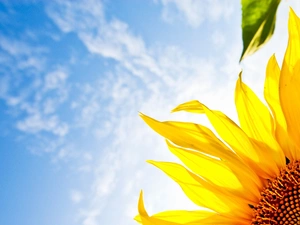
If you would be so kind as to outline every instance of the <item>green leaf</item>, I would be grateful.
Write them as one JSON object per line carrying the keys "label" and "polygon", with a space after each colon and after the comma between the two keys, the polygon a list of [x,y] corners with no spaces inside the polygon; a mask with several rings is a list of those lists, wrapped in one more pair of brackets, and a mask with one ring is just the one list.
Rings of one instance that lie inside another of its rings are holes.
{"label": "green leaf", "polygon": [[242,26],[243,46],[243,50],[240,60],[241,61],[244,57],[252,54],[258,50],[264,44],[270,39],[273,34],[275,27],[276,13],[280,0],[241,0],[242,8]]}

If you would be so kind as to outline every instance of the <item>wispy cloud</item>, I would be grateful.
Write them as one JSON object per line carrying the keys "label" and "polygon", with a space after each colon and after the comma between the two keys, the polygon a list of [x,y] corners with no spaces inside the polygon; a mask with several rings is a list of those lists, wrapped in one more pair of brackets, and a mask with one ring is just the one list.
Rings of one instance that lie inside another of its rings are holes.
{"label": "wispy cloud", "polygon": [[0,39],[0,52],[3,62],[1,69],[2,74],[1,79],[1,91],[0,96],[10,108],[9,112],[16,117],[16,128],[21,131],[31,133],[48,132],[58,136],[65,136],[68,132],[68,125],[64,122],[60,121],[59,116],[55,112],[60,104],[66,100],[68,94],[68,90],[65,81],[67,78],[67,73],[61,69],[57,69],[50,72],[45,72],[46,62],[46,57],[47,49],[44,47],[33,45],[24,40],[12,38],[1,34]]}
{"label": "wispy cloud", "polygon": [[163,5],[162,16],[163,19],[168,22],[172,22],[176,20],[182,20],[188,24],[192,27],[196,28],[200,26],[204,21],[213,21],[215,22],[223,18],[226,19],[233,13],[233,5],[232,1],[208,0],[203,1],[191,0],[184,1],[178,0],[156,0],[156,2],[160,2]]}
{"label": "wispy cloud", "polygon": [[51,116],[47,118],[43,118],[40,114],[34,114],[17,123],[17,128],[21,130],[26,132],[35,133],[43,131],[47,131],[59,136],[63,136],[67,134],[68,130],[68,126],[64,123],[63,124],[59,124],[59,119],[55,116]]}
{"label": "wispy cloud", "polygon": [[45,58],[41,56],[43,52],[48,51],[42,47],[33,46],[21,40],[19,40],[9,37],[3,36],[5,35],[0,35],[0,55],[5,62],[6,62],[5,67],[9,67],[9,69],[13,71],[20,70],[30,69],[30,70],[35,72],[39,72],[44,68]]}
{"label": "wispy cloud", "polygon": [[81,202],[83,199],[84,198],[82,193],[80,191],[76,190],[71,190],[70,195],[70,199],[71,197],[72,202],[76,204]]}

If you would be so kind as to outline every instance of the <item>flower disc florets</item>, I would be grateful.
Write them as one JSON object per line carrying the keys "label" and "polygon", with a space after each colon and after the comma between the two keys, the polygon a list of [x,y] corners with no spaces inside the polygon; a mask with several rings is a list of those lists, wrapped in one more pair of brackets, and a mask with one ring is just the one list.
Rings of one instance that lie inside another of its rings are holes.
{"label": "flower disc florets", "polygon": [[261,193],[261,198],[259,204],[255,207],[251,205],[250,206],[254,211],[254,218],[252,221],[252,225],[269,224],[271,225],[276,224],[288,225],[295,224],[300,224],[300,161],[296,161],[288,164],[286,168],[282,169],[279,176],[274,179],[269,181],[267,187]]}

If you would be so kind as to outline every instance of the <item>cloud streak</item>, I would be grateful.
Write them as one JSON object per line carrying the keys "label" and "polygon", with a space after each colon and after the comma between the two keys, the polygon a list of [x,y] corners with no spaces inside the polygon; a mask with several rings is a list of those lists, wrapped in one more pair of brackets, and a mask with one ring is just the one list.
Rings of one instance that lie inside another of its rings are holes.
{"label": "cloud streak", "polygon": [[171,23],[176,20],[180,20],[186,22],[190,26],[194,28],[198,27],[205,21],[209,21],[216,22],[222,19],[228,19],[233,12],[233,5],[231,1],[227,1],[213,0],[214,1],[207,0],[203,1],[191,0],[184,1],[176,0],[158,0],[155,2],[159,2],[163,5],[162,14],[162,18],[167,22]]}

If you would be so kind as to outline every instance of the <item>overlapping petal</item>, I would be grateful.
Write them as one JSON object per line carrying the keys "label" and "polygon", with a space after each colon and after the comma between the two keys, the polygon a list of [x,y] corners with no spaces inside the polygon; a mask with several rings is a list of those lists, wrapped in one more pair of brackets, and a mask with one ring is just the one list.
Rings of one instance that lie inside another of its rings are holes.
{"label": "overlapping petal", "polygon": [[[257,176],[256,171],[250,168],[230,149],[221,141],[216,137],[214,133],[207,128],[201,125],[192,123],[172,122],[161,122],[142,114],[140,114],[143,120],[154,130],[158,133],[174,143],[179,146],[186,148],[193,149],[212,156],[222,159],[231,169],[235,174],[240,173],[240,179],[248,179],[249,187],[261,187],[262,185],[260,180]],[[255,192],[256,188],[253,188],[253,192]],[[199,107],[199,101],[198,104]]]}
{"label": "overlapping petal", "polygon": [[167,162],[148,161],[152,164],[160,169],[164,172],[177,183],[179,184],[187,196],[196,204],[200,206],[208,208],[218,213],[246,219],[251,217],[252,211],[249,207],[246,200],[237,196],[232,195],[225,189],[219,189],[214,185],[210,184],[203,179],[197,176],[179,164]]}
{"label": "overlapping petal", "polygon": [[174,143],[179,146],[196,150],[200,150],[204,153],[226,160],[231,160],[235,154],[221,141],[215,136],[215,134],[206,127],[199,124],[178,122],[161,122],[154,119],[143,114],[140,114],[141,118],[154,130],[161,135]]}
{"label": "overlapping petal", "polygon": [[274,135],[274,126],[273,119],[268,109],[259,99],[254,93],[247,85],[243,83],[240,75],[236,85],[235,98],[236,107],[239,119],[240,125],[242,129],[250,138],[254,139],[254,143],[260,148],[260,152],[264,152],[273,158],[279,168],[283,168],[285,165],[285,156],[280,146],[277,142]]}
{"label": "overlapping petal", "polygon": [[[280,103],[286,120],[287,126],[287,130],[289,135],[297,145],[298,149],[300,148],[300,106],[299,102],[300,96],[300,21],[292,9],[291,9],[289,21],[289,36],[288,45],[283,62],[281,73],[280,72],[279,91]],[[295,153],[296,154],[295,159],[300,159],[300,154],[297,150]]]}
{"label": "overlapping petal", "polygon": [[175,155],[194,173],[199,176],[203,178],[208,182],[216,186],[220,189],[225,189],[232,194],[249,200],[249,202],[254,202],[258,200],[259,196],[259,186],[253,181],[249,175],[249,173],[244,172],[248,170],[243,165],[239,164],[235,166],[228,162],[214,158],[196,151],[186,149],[178,147],[167,141],[168,146],[171,152]]}
{"label": "overlapping petal", "polygon": [[[279,169],[274,161],[268,160],[268,156],[269,151],[262,151],[247,135],[242,129],[229,118],[221,112],[213,110],[211,110],[201,103],[199,101],[198,103],[199,112],[204,112],[215,129],[220,136],[236,153],[239,156],[256,171],[258,175],[264,178],[270,178],[279,173]],[[184,106],[189,104],[189,102],[180,105],[180,106],[175,108],[173,111],[178,111],[179,107],[185,107],[185,111],[189,111],[189,107]],[[195,112],[196,103],[193,100],[193,112]]]}
{"label": "overlapping petal", "polygon": [[149,216],[145,209],[143,199],[143,192],[141,191],[138,205],[139,215],[135,217],[136,221],[145,225],[197,225],[201,224],[206,225],[210,224],[210,225],[214,224],[233,225],[241,225],[249,223],[247,220],[239,219],[234,220],[211,211],[203,210],[191,211],[179,210],[167,211],[159,213]]}
{"label": "overlapping petal", "polygon": [[270,59],[267,66],[264,92],[264,96],[271,110],[274,117],[275,131],[275,136],[282,149],[286,156],[288,158],[292,160],[297,158],[297,149],[293,141],[288,134],[286,121],[283,113],[281,108],[279,96],[279,89],[280,69],[276,60],[274,54]]}

